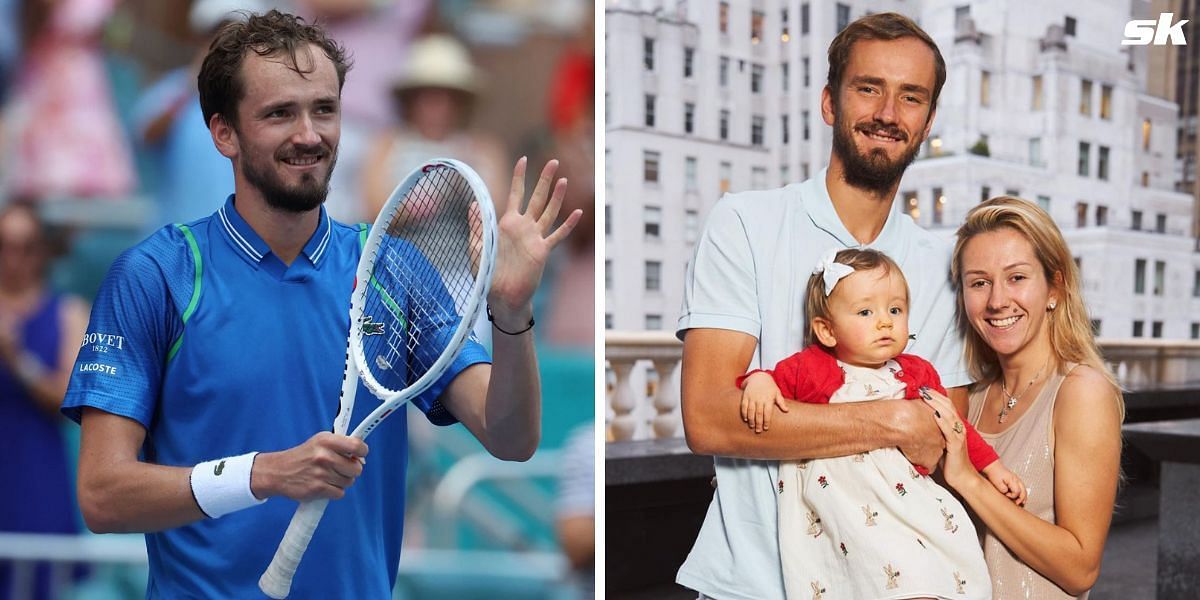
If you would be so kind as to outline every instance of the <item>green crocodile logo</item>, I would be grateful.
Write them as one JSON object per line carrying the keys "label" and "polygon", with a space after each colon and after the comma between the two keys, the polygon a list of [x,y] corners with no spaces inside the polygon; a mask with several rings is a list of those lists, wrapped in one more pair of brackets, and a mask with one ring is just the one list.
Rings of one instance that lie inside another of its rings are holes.
{"label": "green crocodile logo", "polygon": [[214,476],[219,476],[222,474],[225,464],[225,460],[222,460],[215,466],[214,471]]}
{"label": "green crocodile logo", "polygon": [[361,330],[362,334],[367,336],[372,335],[383,335],[385,328],[385,323],[373,322],[373,317],[369,316],[362,317],[361,326]]}

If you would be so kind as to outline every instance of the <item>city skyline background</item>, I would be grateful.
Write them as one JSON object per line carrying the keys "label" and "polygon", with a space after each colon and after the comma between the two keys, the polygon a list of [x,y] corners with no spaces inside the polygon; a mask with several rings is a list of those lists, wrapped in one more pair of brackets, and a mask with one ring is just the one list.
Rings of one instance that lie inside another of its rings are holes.
{"label": "city skyline background", "polygon": [[[605,13],[605,329],[623,331],[675,331],[686,268],[711,206],[726,192],[780,187],[815,175],[828,161],[832,133],[818,112],[829,41],[849,22],[870,12],[896,11],[915,19],[937,43],[947,63],[947,77],[929,139],[902,180],[894,210],[949,238],[972,206],[989,197],[1009,193],[1040,203],[1059,224],[1081,268],[1085,298],[1099,338],[1200,339],[1200,256],[1197,241],[1196,124],[1197,46],[1121,46],[1126,22],[1172,12],[1176,21],[1195,15],[1196,0],[1067,1],[1050,6],[1028,0],[1013,2],[736,0],[704,2],[608,0]],[[1182,28],[1190,40],[1196,29],[1190,22]]]}

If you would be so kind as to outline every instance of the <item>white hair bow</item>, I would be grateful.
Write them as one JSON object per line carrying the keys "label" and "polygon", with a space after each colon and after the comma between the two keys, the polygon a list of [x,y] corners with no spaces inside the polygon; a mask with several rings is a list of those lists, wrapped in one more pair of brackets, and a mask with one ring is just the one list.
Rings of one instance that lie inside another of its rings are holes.
{"label": "white hair bow", "polygon": [[836,255],[842,248],[832,248],[824,254],[822,258],[813,270],[813,274],[823,274],[825,293],[827,297],[831,294],[838,281],[854,272],[854,268],[850,266],[835,261]]}

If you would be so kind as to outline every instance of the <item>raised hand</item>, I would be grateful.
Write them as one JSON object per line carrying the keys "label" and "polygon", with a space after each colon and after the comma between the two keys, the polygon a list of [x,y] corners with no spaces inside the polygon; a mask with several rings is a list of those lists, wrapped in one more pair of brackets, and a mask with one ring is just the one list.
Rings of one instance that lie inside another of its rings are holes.
{"label": "raised hand", "polygon": [[526,206],[525,199],[526,158],[522,157],[515,165],[508,204],[498,221],[497,260],[488,299],[497,324],[506,329],[519,330],[528,322],[532,314],[531,299],[540,282],[549,253],[572,231],[582,216],[582,210],[574,210],[558,228],[554,227],[568,183],[565,178],[553,180],[559,161],[553,160],[546,163]]}

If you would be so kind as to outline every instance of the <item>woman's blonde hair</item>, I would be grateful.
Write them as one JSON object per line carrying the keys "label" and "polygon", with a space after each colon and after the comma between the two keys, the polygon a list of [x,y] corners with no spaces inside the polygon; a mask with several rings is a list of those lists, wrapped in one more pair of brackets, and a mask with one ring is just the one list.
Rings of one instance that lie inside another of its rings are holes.
{"label": "woman's blonde hair", "polygon": [[[855,272],[868,271],[882,267],[884,274],[897,273],[905,284],[906,301],[909,297],[909,290],[902,271],[896,262],[885,254],[877,250],[862,248],[853,248],[838,251],[833,261],[852,267]],[[817,318],[830,319],[830,312],[822,273],[814,273],[810,278],[806,287],[805,314],[807,318],[805,325],[805,345],[821,344],[812,327],[812,322]]]}
{"label": "woman's blonde hair", "polygon": [[1124,402],[1118,382],[1102,358],[1096,345],[1089,317],[1080,292],[1079,272],[1073,257],[1060,231],[1049,215],[1036,204],[1016,197],[998,196],[973,207],[958,230],[951,266],[951,277],[956,290],[959,327],[965,334],[965,358],[971,375],[979,382],[995,382],[1000,376],[998,356],[971,325],[965,310],[962,257],[966,245],[974,236],[1007,228],[1018,233],[1028,240],[1042,268],[1048,284],[1058,295],[1057,306],[1048,312],[1046,322],[1057,371],[1061,372],[1067,362],[1087,365],[1102,373],[1116,391],[1120,416],[1124,419]]}

